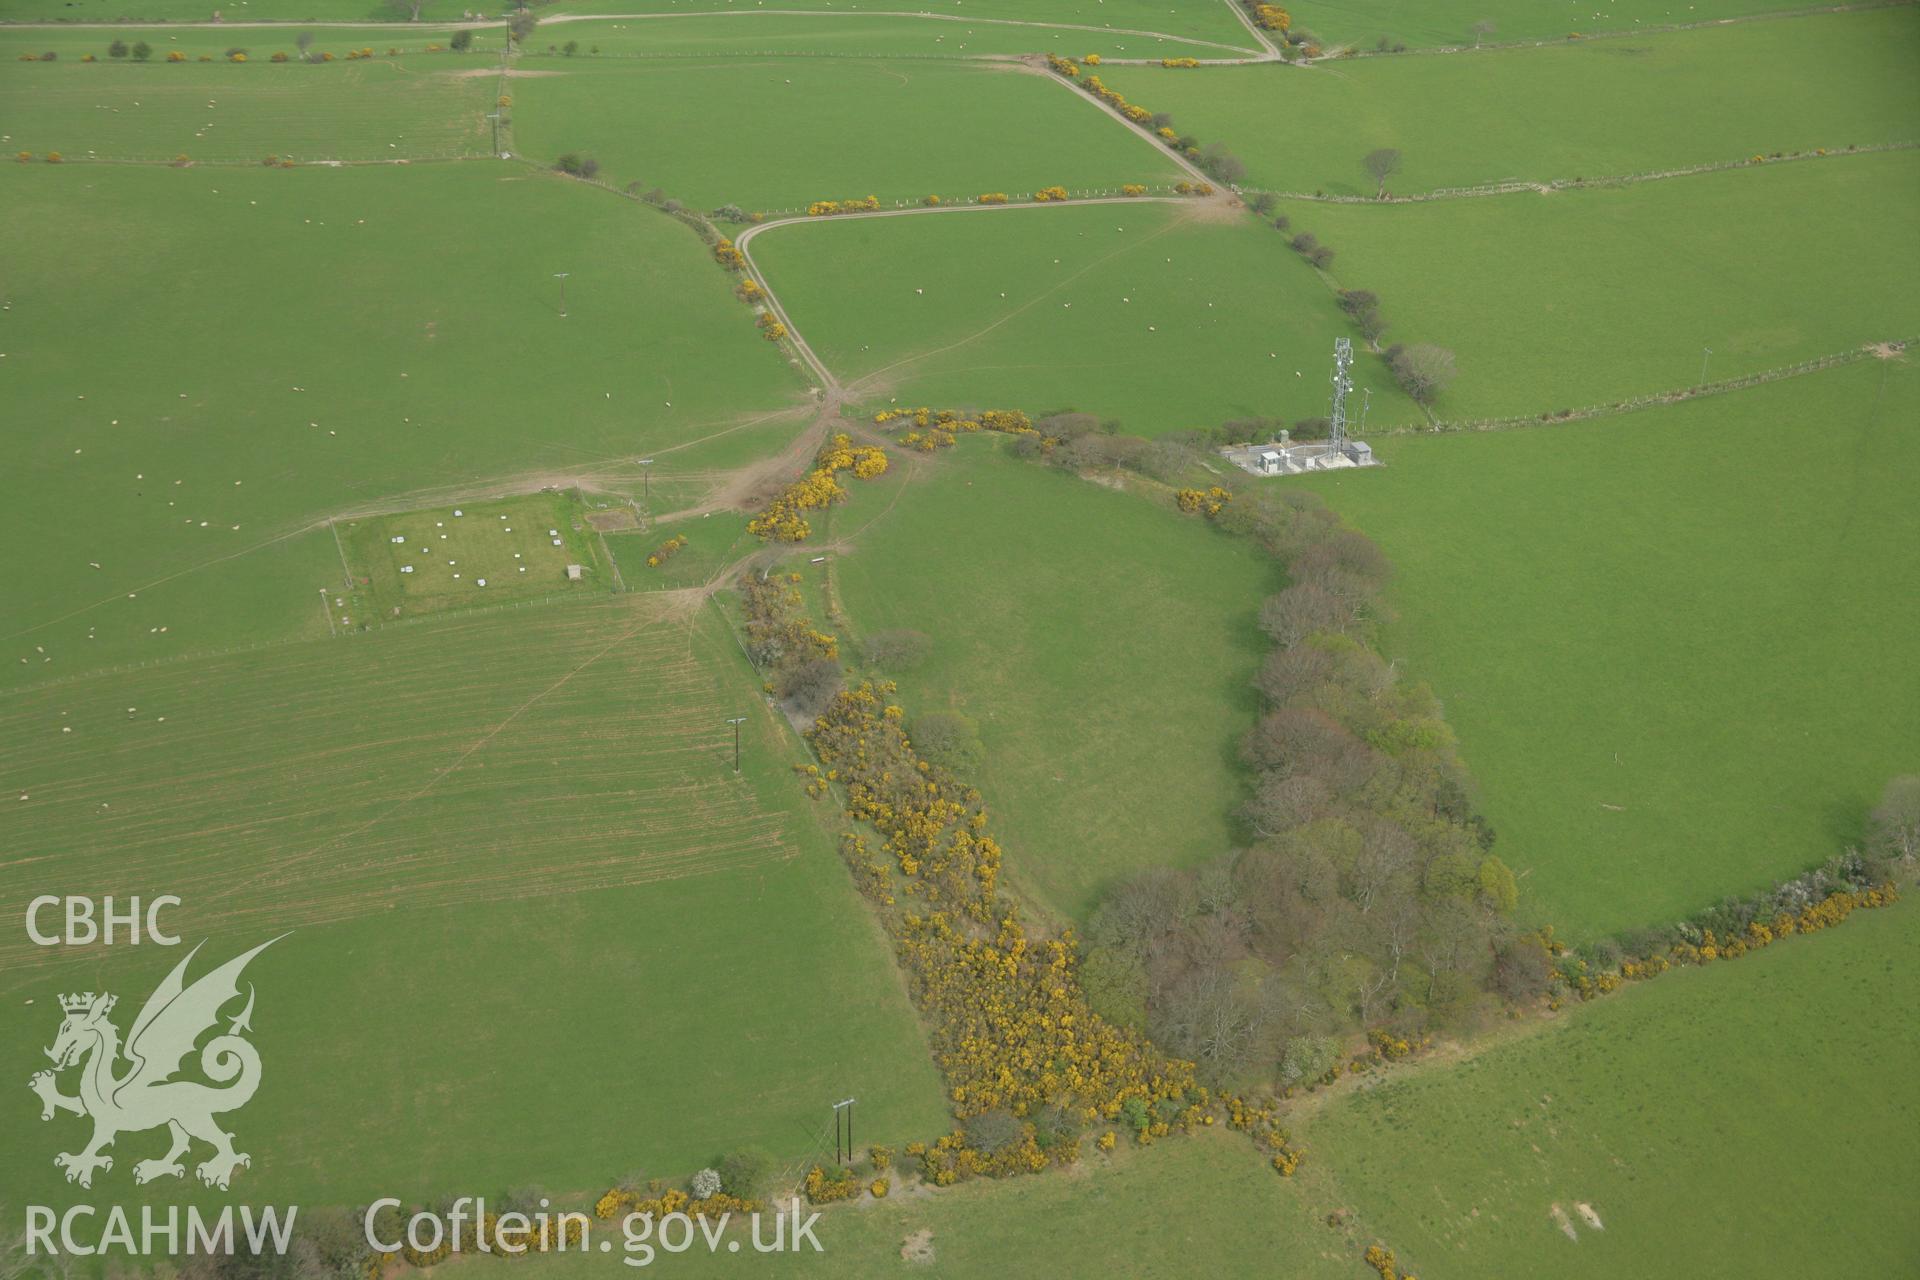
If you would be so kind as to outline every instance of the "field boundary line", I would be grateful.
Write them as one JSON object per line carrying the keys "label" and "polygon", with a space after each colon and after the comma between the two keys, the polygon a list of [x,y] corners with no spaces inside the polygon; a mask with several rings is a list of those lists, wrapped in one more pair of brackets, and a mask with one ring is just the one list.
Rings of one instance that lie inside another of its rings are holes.
{"label": "field boundary line", "polygon": [[343,586],[350,591],[354,585],[352,571],[344,551],[344,547],[337,530],[337,522],[329,517],[327,524],[335,546],[343,572]]}
{"label": "field boundary line", "polygon": [[1539,182],[1517,180],[1463,187],[1449,187],[1408,195],[1379,197],[1265,190],[1249,186],[1235,190],[1272,195],[1275,199],[1305,203],[1393,206],[1531,193],[1539,194],[1590,189],[1616,189],[1645,183],[1805,161],[1829,160],[1920,149],[1920,140],[1899,140],[1861,145],[1851,144],[1844,148],[1815,148],[1729,161],[1716,161],[1670,169],[1589,178],[1557,179]]}
{"label": "field boundary line", "polygon": [[[201,167],[216,168],[265,168],[262,156],[257,155],[247,158],[200,158],[189,156],[183,163],[178,156],[131,156],[73,155],[62,153],[61,165],[125,165],[189,169]],[[492,158],[482,150],[473,152],[357,160],[332,158],[302,159],[290,155],[285,157],[297,168],[328,169],[374,167],[406,167],[417,164],[461,163]]]}
{"label": "field boundary line", "polygon": [[120,599],[132,597],[141,591],[149,590],[188,575],[241,557],[302,535],[316,531],[325,526],[326,520],[318,520],[234,552],[186,567],[140,585],[129,592],[118,592],[54,618],[37,623],[0,637],[0,641],[16,639],[72,619]]}
{"label": "field boundary line", "polygon": [[1345,53],[1328,53],[1298,65],[1310,67],[1322,62],[1334,62],[1365,58],[1388,58],[1478,53],[1577,46],[1590,41],[1627,39],[1645,36],[1833,14],[1844,14],[1910,7],[1920,0],[1860,0],[1856,3],[1810,6],[1683,23],[1651,24],[1629,29],[1574,34],[1559,37],[1478,44],[1412,47],[1396,51],[1367,50],[1350,45]]}
{"label": "field boundary line", "polygon": [[567,22],[655,20],[713,17],[749,18],[759,16],[918,19],[976,26],[982,25],[1134,36],[1158,39],[1241,52],[1253,52],[1224,42],[1154,30],[1096,26],[1091,24],[1042,22],[1005,18],[981,18],[923,12],[878,10],[804,10],[757,8],[749,10],[736,9],[677,13],[618,14],[562,14],[543,20],[543,27]]}
{"label": "field boundary line", "polygon": [[470,759],[484,749],[524,714],[608,654],[646,630],[672,620],[677,611],[671,602],[640,618],[539,691],[524,699],[449,763],[437,770],[421,787],[397,799],[352,829],[334,834],[303,853],[279,861],[265,871],[211,894],[202,901],[218,902],[271,876],[282,877],[291,869],[349,840],[356,839],[436,789],[442,781],[461,770]]}
{"label": "field boundary line", "polygon": [[[524,58],[558,62],[691,60],[726,61],[776,58],[848,60],[950,62],[954,63],[1017,62],[1033,55],[1026,53],[986,53],[978,54],[954,53],[834,51],[791,49],[760,49],[756,50],[733,50],[720,54],[699,51],[671,50],[590,53],[569,55],[542,51],[524,54]],[[1212,65],[1215,60],[1207,60],[1206,65]],[[1234,60],[1218,60],[1224,64]]]}
{"label": "field boundary line", "polygon": [[1243,26],[1254,39],[1263,52],[1262,56],[1247,60],[1251,62],[1284,61],[1280,49],[1256,22],[1240,0],[1223,0]]}
{"label": "field boundary line", "polygon": [[205,649],[141,661],[110,664],[0,689],[0,700],[106,676],[124,675],[143,670],[207,661],[289,647],[345,641],[391,629],[458,620],[523,608],[558,607],[616,599],[615,592],[603,592],[531,597],[501,603],[435,611],[431,613],[353,626],[331,637],[285,636],[221,648]]}
{"label": "field boundary line", "polygon": [[1183,155],[1169,147],[1147,127],[1127,118],[1107,103],[1084,90],[1083,86],[1070,81],[1046,67],[1031,61],[1022,63],[1029,72],[1057,85],[1077,99],[1083,100],[1108,118],[1118,123],[1146,142],[1154,152],[1169,159],[1194,181],[1223,188],[1227,185],[1218,183]]}
{"label": "field boundary line", "polygon": [[991,204],[960,204],[872,210],[818,217],[802,214],[781,217],[755,224],[743,230],[734,242],[743,257],[748,274],[763,291],[767,307],[786,328],[789,339],[817,373],[830,394],[838,394],[843,387],[802,336],[760,265],[752,258],[750,242],[765,231],[802,224],[818,224],[889,217],[1030,209],[1082,207],[1091,205],[1159,203],[1186,204],[1205,197],[1144,195],[1140,196],[1106,196],[1060,201],[1025,200]]}
{"label": "field boundary line", "polygon": [[1920,343],[1920,336],[1867,342],[1853,348],[1746,375],[1572,409],[1533,414],[1462,420],[1437,420],[1429,427],[1407,426],[1381,428],[1367,433],[1376,436],[1398,436],[1445,433],[1489,432],[1560,424],[1636,412],[1644,409],[1675,404],[1813,374],[1867,360],[1894,358]]}
{"label": "field boundary line", "polygon": [[[766,16],[813,18],[880,18],[916,20],[1133,36],[1246,53],[1257,52],[1220,41],[1153,30],[1095,26],[1090,24],[1041,22],[1004,18],[980,18],[924,12],[876,10],[809,10],[754,8],[662,13],[558,14],[541,19],[541,28],[579,22],[617,22],[705,18],[750,18]],[[505,19],[401,23],[329,21],[253,20],[237,22],[26,22],[0,21],[0,30],[124,30],[145,27],[192,30],[265,29],[317,29],[441,31],[506,29]],[[729,51],[703,56],[739,56]]]}

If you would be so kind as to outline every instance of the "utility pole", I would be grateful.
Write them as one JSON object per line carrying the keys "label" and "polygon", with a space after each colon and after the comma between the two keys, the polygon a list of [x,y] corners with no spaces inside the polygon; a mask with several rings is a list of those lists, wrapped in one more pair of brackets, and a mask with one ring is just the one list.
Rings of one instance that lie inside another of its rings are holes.
{"label": "utility pole", "polygon": [[499,130],[502,113],[497,110],[486,117],[492,122],[493,150],[495,158],[500,158]]}
{"label": "utility pole", "polygon": [[725,722],[734,727],[734,745],[733,772],[738,773],[741,767],[741,726],[747,717],[741,717],[731,718]]}
{"label": "utility pole", "polygon": [[1711,348],[1703,348],[1703,360],[1699,386],[1706,385],[1708,365],[1712,352]]}
{"label": "utility pole", "polygon": [[651,467],[654,461],[653,457],[636,460],[643,468],[644,500],[650,504],[650,481]]}
{"label": "utility pole", "polygon": [[565,281],[571,273],[559,272],[553,275],[559,283],[560,299],[560,318],[567,318],[565,287]]}
{"label": "utility pole", "polygon": [[[849,1098],[841,1102],[833,1104],[836,1128],[836,1163],[851,1164],[854,1152],[853,1127],[853,1107],[856,1099]],[[841,1158],[842,1144],[842,1118],[844,1112],[844,1140],[845,1160]]]}

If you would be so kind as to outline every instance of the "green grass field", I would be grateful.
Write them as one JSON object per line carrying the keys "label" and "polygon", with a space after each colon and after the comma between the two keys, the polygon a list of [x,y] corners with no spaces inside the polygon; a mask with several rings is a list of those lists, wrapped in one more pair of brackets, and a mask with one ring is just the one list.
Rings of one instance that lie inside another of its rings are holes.
{"label": "green grass field", "polygon": [[[130,24],[102,25],[0,26],[0,62],[16,63],[23,54],[37,58],[47,52],[56,53],[56,63],[78,63],[93,70],[117,67],[142,68],[132,57],[133,45],[143,41],[151,47],[147,66],[170,71],[224,69],[229,50],[245,50],[249,67],[259,61],[284,71],[301,69],[270,62],[274,52],[285,52],[291,61],[299,56],[298,36],[311,35],[310,54],[318,58],[330,53],[334,59],[323,66],[308,64],[308,71],[337,71],[360,65],[347,59],[349,53],[370,48],[376,51],[372,66],[388,65],[392,57],[431,58],[424,70],[459,70],[492,64],[497,70],[499,50],[504,42],[503,28],[477,29],[470,53],[458,55],[445,49],[453,29],[443,25],[376,24],[361,26],[293,24],[273,26]],[[129,46],[126,58],[113,59],[110,46],[116,39]],[[49,68],[23,65],[6,69],[23,77]],[[188,65],[173,64],[166,60],[171,52],[180,52]],[[97,60],[93,65],[81,61],[89,54]],[[199,62],[203,54],[212,62]]]}
{"label": "green grass field", "polygon": [[[871,1141],[903,1141],[943,1131],[943,1093],[885,946],[790,770],[800,744],[760,700],[752,674],[714,608],[627,598],[464,615],[352,638],[76,681],[0,699],[0,774],[8,778],[9,864],[0,870],[0,893],[11,903],[48,888],[51,866],[63,891],[180,895],[179,933],[223,956],[290,928],[296,931],[255,963],[265,1085],[237,1126],[259,1158],[244,1179],[252,1201],[349,1204],[377,1194],[432,1195],[525,1183],[590,1192],[634,1169],[681,1178],[722,1150],[753,1141],[788,1159],[811,1155],[829,1102],[855,1093]],[[7,1075],[23,1081],[50,1035],[53,990],[114,989],[131,1011],[178,954],[149,947],[37,953],[17,928],[0,940],[7,992],[39,997],[0,1050]],[[64,1203],[71,1195],[49,1158],[75,1135],[21,1105],[0,1116],[0,1143],[45,1154],[7,1163],[0,1195],[12,1203]],[[727,716],[747,714],[743,773],[731,773]],[[118,1194],[142,1139],[128,1134],[106,1191]]]}
{"label": "green grass field", "polygon": [[548,49],[562,53],[567,42],[577,43],[576,57],[665,58],[721,54],[754,58],[770,56],[883,56],[922,59],[1006,58],[1052,50],[1070,50],[1080,57],[1093,52],[1105,58],[1186,56],[1231,58],[1249,39],[1230,47],[1217,42],[1236,39],[1230,30],[1209,36],[1138,35],[1029,21],[963,22],[905,11],[859,13],[842,8],[797,12],[783,3],[780,13],[707,12],[665,15],[651,20],[633,16],[553,23],[539,29],[527,48],[531,67],[546,67]]}
{"label": "green grass field", "polygon": [[[695,441],[704,467],[732,466],[791,438],[792,424],[773,415],[793,402],[802,385],[762,339],[695,235],[648,208],[524,168],[485,161],[459,165],[287,171],[8,165],[0,176],[0,222],[16,242],[44,245],[9,274],[0,328],[10,403],[37,430],[16,440],[0,531],[8,545],[28,549],[0,602],[9,683],[325,630],[315,593],[342,578],[324,518],[616,478],[639,489],[634,457],[657,453],[665,476]],[[552,273],[571,270],[563,320]],[[185,271],[190,259],[220,264],[219,270]]]}
{"label": "green grass field", "polygon": [[[1376,1088],[1345,1093],[1299,1127],[1311,1157],[1299,1180],[1316,1216],[1342,1206],[1356,1210],[1356,1229],[1395,1248],[1400,1266],[1423,1277],[1481,1276],[1892,1275],[1911,1270],[1916,1242],[1909,1207],[1920,1190],[1910,1143],[1920,1119],[1912,1091],[1889,1082],[1890,1065],[1914,1059],[1920,1045],[1907,997],[1920,951],[1920,909],[1908,902],[1855,916],[1845,927],[1704,970],[1682,971],[1563,1015],[1560,1024],[1481,1051],[1473,1058],[1395,1072]],[[1593,1228],[1578,1211],[1584,1203],[1603,1223]],[[1554,1206],[1567,1216],[1574,1240],[1558,1226]]]}
{"label": "green grass field", "polygon": [[451,60],[368,60],[321,65],[275,64],[256,46],[247,63],[137,64],[105,61],[85,65],[76,59],[23,65],[0,78],[0,109],[6,120],[5,149],[41,157],[57,151],[69,161],[97,159],[171,161],[182,154],[198,162],[259,162],[271,155],[303,162],[319,160],[375,161],[488,155],[497,76],[464,77]]}
{"label": "green grass field", "polygon": [[1372,50],[1382,36],[1410,46],[1462,46],[1474,43],[1476,22],[1492,22],[1493,31],[1483,38],[1487,43],[1541,41],[1599,34],[1624,33],[1670,25],[1716,23],[1810,7],[1796,0],[1620,0],[1597,7],[1583,0],[1382,0],[1306,0],[1290,7],[1296,30],[1309,29],[1329,44]]}
{"label": "green grass field", "polygon": [[[709,1254],[702,1243],[679,1255],[658,1254],[650,1267],[690,1275],[762,1276],[776,1267],[801,1276],[878,1276],[1003,1277],[1011,1266],[1024,1275],[1094,1276],[1121,1275],[1166,1280],[1202,1272],[1239,1276],[1273,1273],[1302,1280],[1352,1280],[1360,1263],[1338,1234],[1307,1218],[1301,1196],[1262,1162],[1243,1137],[1225,1132],[1206,1132],[1111,1157],[1090,1153],[1073,1171],[997,1182],[980,1181],[929,1194],[919,1191],[829,1208],[814,1230],[823,1250],[762,1257],[749,1252]],[[610,1275],[610,1258],[576,1254],[535,1258],[507,1265],[530,1270],[537,1280],[589,1280]],[[476,1273],[488,1277],[499,1263],[477,1262]]]}
{"label": "green grass field", "polygon": [[[0,21],[12,23],[61,23],[122,24],[145,23],[209,23],[217,11],[230,30],[242,23],[300,24],[313,22],[370,24],[399,33],[407,28],[404,15],[383,0],[228,0],[218,5],[202,0],[0,0]],[[453,0],[422,0],[420,21],[441,23],[459,20],[465,8]]]}
{"label": "green grass field", "polygon": [[[1006,853],[1001,882],[1039,940],[1142,870],[1200,865],[1235,846],[1273,560],[1125,478],[1079,479],[983,434],[931,455],[898,448],[798,545],[763,546],[745,523],[807,463],[837,415],[911,406],[1093,412],[1135,435],[1326,413],[1340,286],[1378,292],[1391,341],[1449,346],[1461,372],[1433,409],[1444,423],[1516,414],[1539,426],[1438,433],[1371,354],[1353,372],[1381,469],[1270,482],[1320,493],[1394,563],[1380,651],[1439,694],[1521,892],[1520,920],[1577,942],[1674,919],[1802,871],[1857,841],[1889,775],[1920,772],[1919,356],[1906,349],[1716,397],[1549,426],[1541,418],[1920,335],[1920,151],[1845,152],[1920,140],[1915,6],[1785,17],[1800,0],[1299,0],[1292,17],[1331,48],[1408,42],[1408,54],[1175,70],[1123,61],[1252,54],[1235,0],[559,0],[506,62],[497,7],[464,55],[446,51],[461,5],[321,0],[159,0],[0,0],[0,406],[0,650],[1,1036],[0,1205],[349,1204],[541,1189],[571,1207],[636,1174],[681,1184],[730,1149],[768,1148],[784,1190],[827,1152],[833,1102],[857,1097],[861,1147],[948,1132],[951,1100],[890,942],[838,856],[839,797],[805,797],[806,746],[747,661],[724,587],[730,573],[789,571],[858,676],[862,637],[909,628],[932,638],[897,693],[909,716],[951,708],[978,722],[986,760],[971,770]],[[822,1255],[659,1258],[661,1267],[848,1275],[1357,1277],[1374,1240],[1420,1277],[1895,1274],[1915,1263],[1911,999],[1920,910],[1909,902],[1757,954],[1490,1031],[1288,1107],[1307,1164],[1284,1180],[1249,1141],[1221,1130],[1086,1157],[1078,1169],[859,1199],[825,1213]],[[254,1159],[228,1193],[132,1179],[164,1135],[126,1132],[91,1190],[64,1183],[52,1155],[84,1145],[80,1118],[43,1123],[25,1091],[71,990],[116,992],[122,1030],[181,952],[149,946],[36,947],[18,926],[32,896],[179,895],[168,923],[212,963],[284,933],[250,970],[262,1088],[224,1122]],[[1109,84],[1250,166],[1244,186],[1294,193],[1277,211],[1337,251],[1323,273],[1231,198],[1092,202],[1079,193],[1180,178],[1168,155],[1031,62],[1099,54]],[[831,377],[768,341],[693,228],[623,193],[656,188],[696,211],[872,196],[915,217],[807,219],[751,232],[753,262]],[[1600,178],[1825,147],[1842,154],[1610,187],[1395,204],[1307,199],[1368,193],[1359,158],[1378,146],[1405,153],[1391,190]],[[599,1254],[519,1262],[564,1280],[623,1269]],[[1071,187],[1065,206],[981,210],[965,200]],[[551,172],[564,151],[596,159],[598,186]],[[271,62],[307,37],[332,63]],[[151,44],[151,64],[109,57],[113,39]]]}
{"label": "green grass field", "polygon": [[[704,47],[746,39],[761,42],[741,52],[765,52],[809,25],[904,33],[930,31],[928,42],[944,35],[946,49],[980,38],[999,52],[1035,52],[1057,47],[1120,53],[1130,42],[1138,57],[1148,46],[1139,33],[1212,42],[1214,54],[1253,49],[1255,43],[1222,0],[1203,0],[1175,6],[1154,0],[920,0],[906,7],[883,0],[851,5],[830,0],[781,0],[778,13],[755,12],[760,6],[735,0],[631,0],[627,3],[542,6],[539,48],[551,39],[588,38],[582,32],[602,25],[592,15],[613,12],[627,29],[658,31],[647,40],[669,48],[684,44],[690,29],[705,29]],[[0,0],[0,22],[120,23],[133,22],[206,22],[216,9],[196,0]],[[227,24],[371,23],[395,33],[409,30],[404,14],[382,0],[236,0],[219,8]],[[426,24],[458,22],[467,10],[449,0],[423,0],[419,20]],[[497,22],[501,9],[481,10]],[[918,51],[897,46],[888,52]]]}
{"label": "green grass field", "polygon": [[[763,545],[744,530],[748,519],[739,513],[721,512],[703,518],[656,525],[652,528],[611,534],[605,539],[629,590],[671,590],[704,585],[729,566]],[[647,558],[675,535],[687,538],[686,544],[659,566],[648,566]]]}
{"label": "green grass field", "polygon": [[1920,335],[1920,302],[1908,284],[1920,271],[1920,239],[1903,234],[1907,212],[1920,197],[1920,151],[1791,162],[1614,189],[1515,195],[1408,206],[1282,204],[1284,213],[1339,253],[1331,268],[1343,286],[1378,292],[1389,326],[1383,342],[1434,342],[1457,353],[1459,378],[1435,405],[1444,419],[1551,412],[1695,385],[1709,348],[1708,379],[1747,375],[1877,341]]}
{"label": "green grass field", "polygon": [[1242,800],[1233,751],[1257,710],[1250,682],[1262,652],[1253,616],[1275,581],[1274,568],[1248,546],[1138,498],[1003,455],[993,441],[969,440],[927,462],[923,479],[895,478],[898,494],[863,486],[834,518],[833,537],[850,539],[853,550],[834,559],[841,602],[857,633],[913,628],[935,639],[927,664],[899,677],[909,712],[957,709],[979,723],[988,759],[978,779],[1007,846],[1011,872],[1059,912],[1083,919],[1112,882],[1153,866],[1194,866],[1233,846],[1232,812]]}
{"label": "green grass field", "polygon": [[1385,651],[1436,687],[1481,786],[1503,857],[1519,871],[1526,911],[1580,937],[1669,920],[1815,864],[1857,839],[1887,776],[1920,770],[1920,676],[1898,659],[1920,623],[1920,519],[1909,491],[1920,448],[1908,426],[1920,412],[1920,372],[1905,360],[1876,361],[1683,405],[1555,428],[1377,441],[1388,468],[1311,480],[1349,520],[1377,540],[1397,567]]}
{"label": "green grass field", "polygon": [[1371,58],[1306,71],[1270,65],[1190,70],[1116,66],[1101,76],[1132,101],[1172,115],[1181,132],[1224,145],[1248,165],[1247,185],[1281,191],[1373,196],[1377,186],[1360,162],[1375,147],[1399,148],[1404,166],[1387,187],[1401,196],[1446,187],[1591,178],[1743,160],[1751,155],[1920,140],[1920,83],[1902,72],[1920,56],[1920,13],[1906,7],[1665,33],[1623,41],[1574,42],[1556,48],[1489,51],[1471,56]]}
{"label": "green grass field", "polygon": [[[1335,340],[1350,331],[1323,281],[1288,249],[1278,233],[1212,205],[1142,203],[946,213],[891,219],[847,219],[776,228],[752,241],[751,250],[813,348],[856,396],[872,404],[1020,406],[1034,412],[1065,406],[1121,418],[1130,432],[1149,436],[1255,414],[1303,418],[1327,412],[1327,368]],[[1363,362],[1355,382],[1372,390],[1374,423],[1417,422],[1418,414],[1374,362]]]}
{"label": "green grass field", "polygon": [[682,60],[636,68],[627,63],[576,59],[515,84],[515,143],[525,156],[543,163],[568,150],[595,157],[615,185],[637,182],[705,210],[730,202],[747,210],[804,210],[810,201],[879,195],[884,201],[916,201],[934,192],[954,201],[989,191],[1026,192],[1057,183],[1075,189],[1135,182],[1169,184],[1180,176],[1163,151],[1101,119],[1099,113],[1039,76],[1001,66],[981,67],[956,63],[834,59]]}
{"label": "green grass field", "polygon": [[[614,10],[622,14],[657,15],[652,20],[669,27],[699,14],[724,14],[737,23],[759,23],[769,18],[790,26],[793,14],[755,15],[756,8],[773,7],[790,11],[810,11],[809,20],[836,21],[862,14],[913,13],[964,31],[969,23],[1009,23],[1017,28],[1055,26],[1134,30],[1217,41],[1250,50],[1254,43],[1223,0],[919,0],[908,6],[892,0],[782,0],[778,6],[761,6],[754,0],[625,0],[617,4],[564,4],[559,7],[572,15]],[[571,24],[549,23],[553,31]]]}

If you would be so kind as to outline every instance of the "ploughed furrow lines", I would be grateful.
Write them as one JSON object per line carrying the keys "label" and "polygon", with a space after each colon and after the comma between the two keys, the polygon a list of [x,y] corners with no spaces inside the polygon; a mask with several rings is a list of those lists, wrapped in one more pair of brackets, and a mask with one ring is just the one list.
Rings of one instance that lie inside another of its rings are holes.
{"label": "ploughed furrow lines", "polygon": [[[0,699],[0,892],[22,901],[37,894],[176,894],[185,901],[171,918],[188,934],[301,927],[392,911],[570,894],[732,871],[792,856],[787,813],[763,809],[749,780],[731,771],[731,736],[723,722],[759,695],[731,665],[724,634],[668,604],[621,596],[602,604],[459,619],[337,641],[94,677]],[[64,955],[14,936],[0,938],[0,964],[59,963]]]}

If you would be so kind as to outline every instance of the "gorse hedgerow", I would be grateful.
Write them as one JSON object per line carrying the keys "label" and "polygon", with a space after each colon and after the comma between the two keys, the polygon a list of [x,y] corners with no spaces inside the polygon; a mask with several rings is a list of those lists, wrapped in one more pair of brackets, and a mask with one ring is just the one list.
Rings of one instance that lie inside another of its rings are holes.
{"label": "gorse hedgerow", "polygon": [[[839,433],[817,457],[814,467],[805,477],[787,486],[766,510],[749,522],[748,531],[767,541],[798,542],[809,536],[812,528],[801,512],[823,508],[844,500],[848,494],[837,478],[840,472],[850,472],[858,479],[869,479],[885,473],[888,464],[884,451],[874,446],[853,446],[849,436]],[[776,322],[765,326],[769,338],[784,335],[785,329]]]}

